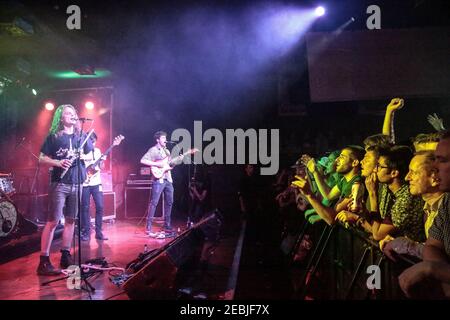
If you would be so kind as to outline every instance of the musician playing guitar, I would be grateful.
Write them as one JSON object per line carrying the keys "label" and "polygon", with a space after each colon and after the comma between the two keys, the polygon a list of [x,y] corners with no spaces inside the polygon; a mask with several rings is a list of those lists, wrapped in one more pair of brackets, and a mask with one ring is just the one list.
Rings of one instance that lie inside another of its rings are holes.
{"label": "musician playing guitar", "polygon": [[[148,150],[146,154],[141,158],[141,163],[145,165],[151,166],[153,177],[153,182],[151,196],[148,208],[147,215],[146,233],[151,237],[155,237],[159,234],[152,232],[152,222],[156,209],[158,203],[162,193],[164,192],[164,224],[163,229],[165,233],[172,233],[173,231],[171,224],[171,214],[173,202],[173,195],[174,191],[171,170],[174,166],[180,163],[185,155],[184,154],[174,159],[170,159],[170,153],[166,146],[167,142],[167,133],[163,131],[159,131],[154,134],[154,137],[156,144]],[[190,154],[196,152],[196,150],[190,150],[185,154]]]}
{"label": "musician playing guitar", "polygon": [[[70,252],[78,209],[77,205],[79,197],[78,190],[79,177],[84,180],[86,175],[84,162],[74,157],[73,158],[74,151],[81,147],[82,141],[86,141],[83,147],[83,153],[89,153],[93,148],[92,144],[85,134],[80,135],[80,126],[77,113],[74,107],[66,104],[58,107],[55,111],[49,133],[42,146],[39,160],[41,165],[47,165],[52,167],[51,182],[49,188],[49,210],[46,224],[42,232],[41,241],[41,250],[40,261],[37,271],[37,275],[59,275],[61,270],[53,266],[49,257],[51,245],[56,227],[63,214],[65,217],[64,230],[62,238],[60,267],[65,269],[74,264],[72,257]],[[62,178],[62,172],[66,173]]]}
{"label": "musician playing guitar", "polygon": [[94,131],[91,136],[91,140],[95,150],[81,156],[85,162],[86,170],[86,175],[87,177],[83,185],[82,197],[81,220],[81,241],[90,241],[90,216],[89,207],[91,194],[94,201],[96,210],[95,221],[95,238],[98,240],[109,240],[104,235],[102,231],[103,209],[103,196],[101,176],[101,170],[104,166],[103,162],[106,158],[107,154],[111,151],[113,147],[118,146],[124,138],[121,134],[115,138],[113,143],[103,155],[100,150],[100,149],[95,146],[97,140],[97,136]]}

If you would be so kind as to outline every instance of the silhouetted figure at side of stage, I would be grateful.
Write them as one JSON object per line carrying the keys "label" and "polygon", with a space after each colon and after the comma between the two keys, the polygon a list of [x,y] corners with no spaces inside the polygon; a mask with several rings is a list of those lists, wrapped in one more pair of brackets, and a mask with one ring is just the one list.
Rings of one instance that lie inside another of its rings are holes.
{"label": "silhouetted figure at side of stage", "polygon": [[199,222],[204,216],[211,208],[211,183],[209,175],[207,170],[205,167],[197,165],[194,176],[191,179],[189,183],[190,206],[189,209],[189,221],[195,223]]}
{"label": "silhouetted figure at side of stage", "polygon": [[247,234],[250,239],[258,241],[262,240],[263,235],[264,219],[262,215],[262,207],[261,203],[262,191],[262,179],[256,172],[256,167],[248,163],[244,168],[244,173],[240,181],[238,195],[242,219],[247,220]]}

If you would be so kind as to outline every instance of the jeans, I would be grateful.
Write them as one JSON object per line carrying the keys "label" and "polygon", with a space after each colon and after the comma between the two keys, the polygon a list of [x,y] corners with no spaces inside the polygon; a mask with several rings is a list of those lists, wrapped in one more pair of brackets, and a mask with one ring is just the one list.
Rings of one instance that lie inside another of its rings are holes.
{"label": "jeans", "polygon": [[81,228],[83,233],[90,234],[90,214],[89,210],[90,200],[90,196],[92,195],[95,205],[96,210],[95,221],[95,230],[96,234],[100,234],[102,230],[103,210],[104,212],[103,199],[103,193],[101,190],[101,185],[94,186],[84,186],[82,193],[82,200],[81,223]]}
{"label": "jeans", "polygon": [[166,180],[165,179],[162,183],[158,181],[153,181],[151,196],[149,205],[147,213],[147,223],[146,230],[151,232],[152,221],[154,217],[159,200],[161,196],[162,192],[164,192],[164,229],[171,229],[171,214],[173,202],[173,197],[174,189],[172,183]]}
{"label": "jeans", "polygon": [[76,219],[77,215],[78,207],[78,185],[51,182],[49,192],[49,202],[50,207],[48,217],[48,221],[59,221],[64,213],[65,218]]}

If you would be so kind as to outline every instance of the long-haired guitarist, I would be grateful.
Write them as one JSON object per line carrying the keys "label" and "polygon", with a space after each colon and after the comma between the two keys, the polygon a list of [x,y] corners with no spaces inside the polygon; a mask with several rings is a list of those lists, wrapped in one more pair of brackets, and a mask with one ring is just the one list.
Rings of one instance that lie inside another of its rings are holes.
{"label": "long-haired guitarist", "polygon": [[153,177],[153,182],[151,196],[147,213],[146,233],[151,237],[156,237],[158,233],[152,232],[152,222],[161,195],[164,191],[164,223],[163,230],[169,233],[173,231],[171,224],[171,214],[173,202],[173,195],[174,191],[171,170],[175,165],[180,163],[184,155],[193,153],[196,150],[191,150],[175,159],[170,159],[170,153],[166,146],[167,142],[167,133],[163,131],[159,131],[154,134],[154,137],[156,144],[148,150],[146,154],[141,158],[141,163],[145,165],[151,166],[151,170]]}
{"label": "long-haired guitarist", "polygon": [[[41,148],[40,159],[40,163],[52,166],[51,182],[49,192],[49,212],[46,224],[43,230],[41,238],[41,251],[40,262],[36,272],[40,275],[57,275],[61,273],[60,269],[53,267],[49,258],[50,249],[56,227],[63,214],[65,217],[65,222],[62,242],[60,266],[64,269],[73,264],[73,260],[70,254],[70,249],[74,231],[74,225],[77,214],[77,206],[79,194],[78,189],[79,175],[81,178],[81,183],[85,180],[86,175],[84,162],[79,159],[76,155],[78,150],[84,143],[83,152],[87,153],[94,149],[90,139],[87,139],[87,135],[80,136],[78,117],[76,110],[72,105],[61,105],[56,110],[54,114],[49,134]],[[80,174],[77,172],[80,167]]]}

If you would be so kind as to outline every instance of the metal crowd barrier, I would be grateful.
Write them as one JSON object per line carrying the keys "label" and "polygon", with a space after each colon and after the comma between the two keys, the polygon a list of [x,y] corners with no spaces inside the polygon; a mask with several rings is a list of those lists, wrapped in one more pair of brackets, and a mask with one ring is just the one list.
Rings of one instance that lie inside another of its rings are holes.
{"label": "metal crowd barrier", "polygon": [[398,275],[414,263],[405,258],[395,263],[385,257],[379,248],[378,242],[369,237],[367,233],[357,228],[339,223],[330,226],[323,222],[303,227],[293,250],[298,246],[307,230],[313,237],[314,246],[310,251],[306,264],[302,269],[303,273],[295,297],[299,299],[335,300],[363,300],[367,299],[391,300],[406,299],[398,284]]}

